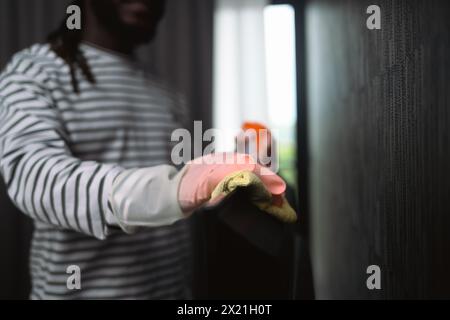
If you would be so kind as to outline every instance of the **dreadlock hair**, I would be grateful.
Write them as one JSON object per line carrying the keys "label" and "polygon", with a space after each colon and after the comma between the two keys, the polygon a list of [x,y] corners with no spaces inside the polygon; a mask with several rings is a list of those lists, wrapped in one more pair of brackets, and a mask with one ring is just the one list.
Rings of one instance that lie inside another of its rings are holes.
{"label": "dreadlock hair", "polygon": [[[91,83],[96,83],[95,79],[91,71],[87,61],[79,47],[79,45],[82,39],[82,31],[77,29],[69,30],[66,25],[66,20],[64,19],[59,27],[47,37],[47,41],[50,45],[50,48],[60,57],[66,62],[70,70],[71,82],[74,92],[78,94],[80,92],[77,78],[76,77],[76,70],[78,66],[86,78]],[[71,3],[78,6],[83,10],[84,4],[84,0],[76,0]]]}

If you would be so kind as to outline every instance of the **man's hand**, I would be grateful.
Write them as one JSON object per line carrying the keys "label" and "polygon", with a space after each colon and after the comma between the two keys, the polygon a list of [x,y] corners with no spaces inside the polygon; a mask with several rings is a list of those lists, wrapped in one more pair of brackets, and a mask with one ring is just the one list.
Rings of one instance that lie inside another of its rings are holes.
{"label": "man's hand", "polygon": [[203,205],[210,200],[212,192],[223,179],[232,173],[242,171],[248,171],[258,176],[261,180],[268,191],[275,196],[280,196],[285,192],[286,186],[285,182],[277,175],[266,168],[258,164],[251,156],[242,154],[230,153],[216,153],[199,158],[189,162],[183,170],[184,174],[181,181],[178,192],[178,198],[181,209],[186,213],[191,213]]}

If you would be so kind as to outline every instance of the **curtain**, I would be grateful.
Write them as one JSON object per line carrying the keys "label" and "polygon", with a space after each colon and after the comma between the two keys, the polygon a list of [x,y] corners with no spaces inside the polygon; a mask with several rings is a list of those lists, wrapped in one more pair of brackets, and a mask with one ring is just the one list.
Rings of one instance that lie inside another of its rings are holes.
{"label": "curtain", "polygon": [[234,149],[234,135],[245,120],[267,123],[268,118],[265,61],[264,8],[270,2],[266,0],[216,0],[216,6],[214,16],[214,109],[214,127],[226,133],[218,136],[217,150],[229,151]]}

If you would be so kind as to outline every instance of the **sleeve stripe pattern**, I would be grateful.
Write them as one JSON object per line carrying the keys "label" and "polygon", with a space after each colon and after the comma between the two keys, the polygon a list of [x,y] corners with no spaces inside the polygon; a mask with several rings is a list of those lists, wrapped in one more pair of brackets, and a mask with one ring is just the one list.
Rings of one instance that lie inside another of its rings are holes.
{"label": "sleeve stripe pattern", "polygon": [[105,185],[108,176],[116,177],[123,169],[118,166],[92,162],[83,162],[72,155],[66,142],[64,126],[55,121],[61,117],[55,107],[51,105],[52,99],[38,82],[46,82],[42,78],[45,74],[42,69],[30,62],[17,60],[14,68],[1,77],[0,84],[1,107],[3,116],[0,120],[0,141],[1,149],[0,170],[6,181],[9,194],[17,206],[25,213],[40,221],[65,229],[72,229],[102,239],[106,238],[107,228],[104,217],[109,209],[104,204],[108,196],[110,185]]}

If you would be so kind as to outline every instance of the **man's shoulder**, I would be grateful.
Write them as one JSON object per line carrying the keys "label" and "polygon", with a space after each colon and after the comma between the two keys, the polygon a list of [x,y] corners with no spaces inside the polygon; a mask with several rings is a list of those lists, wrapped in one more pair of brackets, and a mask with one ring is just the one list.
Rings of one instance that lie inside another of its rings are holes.
{"label": "man's shoulder", "polygon": [[49,44],[43,43],[38,43],[16,52],[11,58],[1,73],[1,78],[4,78],[12,74],[31,75],[44,74],[53,68],[57,68],[59,67],[55,58],[55,54],[50,48]]}

